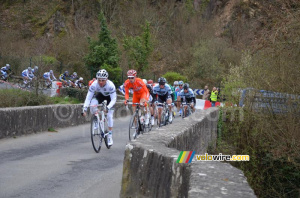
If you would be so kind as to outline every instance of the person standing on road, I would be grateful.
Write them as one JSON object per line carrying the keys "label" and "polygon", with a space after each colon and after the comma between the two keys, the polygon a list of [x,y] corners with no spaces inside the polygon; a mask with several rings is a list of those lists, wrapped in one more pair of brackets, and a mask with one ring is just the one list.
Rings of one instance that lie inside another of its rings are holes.
{"label": "person standing on road", "polygon": [[218,92],[216,87],[212,87],[214,88],[212,89],[210,97],[212,105],[210,106],[215,107],[215,103],[217,102]]}
{"label": "person standing on road", "polygon": [[[114,113],[113,106],[115,105],[117,98],[116,93],[116,89],[114,84],[112,81],[108,80],[108,73],[105,69],[101,69],[103,70],[98,71],[96,75],[97,80],[95,80],[89,88],[84,104],[83,109],[83,116],[86,116],[87,108],[90,106],[95,106],[102,103],[105,99],[107,102],[107,107],[106,107],[108,123],[108,129],[109,131],[107,137],[108,141],[108,145],[112,146],[113,142],[112,136],[113,124],[113,111]],[[97,107],[91,107],[90,110],[93,115],[97,109]]]}
{"label": "person standing on road", "polygon": [[207,85],[204,87],[204,91],[202,99],[207,100],[209,100],[210,96],[209,94],[210,90],[209,90]]}

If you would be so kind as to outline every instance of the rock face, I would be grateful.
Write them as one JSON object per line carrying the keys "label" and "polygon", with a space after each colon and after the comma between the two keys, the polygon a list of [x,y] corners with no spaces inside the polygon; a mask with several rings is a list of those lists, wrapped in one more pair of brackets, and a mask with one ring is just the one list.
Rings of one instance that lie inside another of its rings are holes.
{"label": "rock face", "polygon": [[[225,194],[229,197],[255,197],[253,191],[248,185],[245,178],[240,170],[234,168],[228,164],[217,162],[202,162],[194,161],[191,163],[176,163],[180,151],[194,151],[198,154],[203,154],[207,152],[208,147],[215,148],[216,144],[218,115],[218,108],[211,108],[207,110],[195,112],[193,115],[183,120],[154,131],[139,136],[138,139],[130,142],[126,146],[125,155],[123,165],[123,171],[122,186],[120,196],[123,197],[210,197],[210,195],[217,197],[223,197]],[[239,186],[241,190],[234,188],[235,184]],[[222,173],[225,166],[228,171]],[[222,180],[223,177],[228,179]]]}

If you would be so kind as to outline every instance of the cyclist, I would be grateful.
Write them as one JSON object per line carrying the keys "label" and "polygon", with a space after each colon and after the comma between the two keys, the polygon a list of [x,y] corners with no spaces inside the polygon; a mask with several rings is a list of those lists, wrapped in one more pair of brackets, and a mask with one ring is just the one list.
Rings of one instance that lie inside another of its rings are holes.
{"label": "cyclist", "polygon": [[[112,145],[113,143],[112,135],[113,125],[113,111],[114,113],[113,106],[115,105],[117,97],[116,94],[116,89],[114,84],[112,81],[108,80],[108,72],[104,69],[102,69],[97,72],[96,76],[97,80],[93,82],[91,86],[90,86],[85,100],[83,108],[83,116],[86,116],[86,114],[88,106],[92,106],[100,104],[105,100],[107,101],[107,109],[104,111],[107,111],[108,127],[108,133],[107,137],[108,141],[108,145]],[[93,115],[97,109],[96,107],[94,107],[89,109]]]}
{"label": "cyclist", "polygon": [[72,72],[74,73],[71,75],[70,74],[69,82],[69,86],[74,87],[76,87],[75,83],[78,78],[78,76],[76,72]]}
{"label": "cyclist", "polygon": [[63,83],[61,84],[66,87],[67,85],[68,87],[68,81],[67,81],[69,77],[69,73],[70,72],[66,71],[64,73],[59,76],[59,80]]}
{"label": "cyclist", "polygon": [[149,83],[149,79],[146,85],[147,88],[149,93],[149,101],[148,101],[150,113],[151,115],[151,120],[150,118],[151,124],[153,127],[154,125],[154,103],[153,105],[155,94],[153,93],[153,89],[152,85],[153,81]]}
{"label": "cyclist", "polygon": [[83,79],[81,76],[79,79],[75,81],[75,86],[81,89],[85,87],[86,86],[83,81]]}
{"label": "cyclist", "polygon": [[181,104],[180,106],[181,97],[180,99],[180,93],[183,89],[183,83],[184,85],[183,81],[179,81],[178,84],[178,86],[176,90],[175,88],[175,92],[177,92],[177,113],[178,111],[180,116],[181,116],[181,112],[182,113],[180,108]]}
{"label": "cyclist", "polygon": [[175,105],[177,109],[179,105],[180,106],[178,102],[177,103],[177,98],[178,92],[175,90],[178,90],[178,81],[174,81],[173,86],[174,84],[173,88],[174,86],[174,100],[172,101],[176,101],[175,104]]}
{"label": "cyclist", "polygon": [[38,66],[34,66],[34,69],[32,69],[32,72],[36,74],[37,74],[38,70]]}
{"label": "cyclist", "polygon": [[[136,77],[137,73],[135,70],[132,69],[127,72],[128,79],[124,82],[125,95],[125,99],[124,104],[127,105],[129,97],[129,90],[132,89],[133,93],[133,97],[132,102],[135,103],[140,103],[140,105],[144,105],[145,107],[144,109],[146,117],[145,118],[147,124],[149,121],[146,105],[147,107],[147,102],[149,99],[149,93],[147,88],[146,85],[141,78],[138,78]],[[132,107],[133,112],[135,112],[136,108],[136,105],[133,104]]]}
{"label": "cyclist", "polygon": [[0,79],[6,80],[8,76],[8,71],[11,71],[10,66],[11,65],[7,64],[5,66],[1,68],[1,75],[4,76]]}
{"label": "cyclist", "polygon": [[171,96],[172,92],[170,86],[166,84],[166,80],[164,77],[160,77],[158,80],[159,85],[154,86],[153,90],[153,94],[157,95],[156,96],[154,99],[155,103],[157,104],[158,110],[158,125],[160,128],[160,124],[162,109],[162,105],[156,103],[162,103],[167,102],[165,103],[169,104],[169,113],[170,111],[169,117],[169,121],[171,124],[172,120],[172,107],[171,102],[172,104],[172,98]]}
{"label": "cyclist", "polygon": [[25,84],[27,84],[29,79],[30,83],[35,76],[34,75],[31,67],[26,68],[28,69],[23,70],[21,75],[23,78],[24,85]]}
{"label": "cyclist", "polygon": [[[54,75],[53,70],[48,71],[50,72],[45,72],[43,75],[43,77],[46,81],[47,88],[48,87],[51,85],[52,81],[56,81],[57,80],[55,76]],[[51,78],[52,76],[52,80]]]}
{"label": "cyclist", "polygon": [[[194,113],[195,109],[196,101],[195,96],[193,91],[190,87],[189,89],[189,84],[187,83],[186,82],[183,86],[183,91],[182,89],[180,93],[181,103],[181,108],[183,105],[182,106],[184,99],[185,101],[185,102],[190,104],[190,105],[193,110]],[[185,118],[187,106],[185,104],[184,109],[184,116]]]}

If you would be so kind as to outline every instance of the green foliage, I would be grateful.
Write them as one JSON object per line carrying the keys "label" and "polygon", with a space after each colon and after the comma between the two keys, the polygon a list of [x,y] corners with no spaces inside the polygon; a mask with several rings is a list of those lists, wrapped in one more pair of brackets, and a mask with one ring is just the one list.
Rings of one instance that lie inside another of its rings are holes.
{"label": "green foliage", "polygon": [[46,96],[41,94],[37,95],[33,93],[28,91],[24,91],[19,89],[1,89],[0,92],[0,106],[1,108],[6,107],[12,107],[31,106],[44,105],[51,104],[50,98]]}
{"label": "green foliage", "polygon": [[153,47],[151,39],[150,26],[150,24],[147,20],[145,26],[141,27],[143,28],[143,32],[141,36],[131,37],[133,36],[125,36],[124,40],[123,41],[123,46],[128,56],[128,63],[129,67],[135,69],[142,76],[144,72],[148,69],[149,63],[149,58],[153,50]]}
{"label": "green foliage", "polygon": [[[64,103],[64,102],[68,103],[70,102],[74,104],[82,102],[84,102],[87,94],[87,90],[78,89],[74,88],[62,88],[60,92],[60,96],[62,97],[56,98],[60,100],[59,101]],[[63,100],[61,99],[64,98]]]}
{"label": "green foliage", "polygon": [[173,85],[173,82],[176,81],[181,81],[185,82],[187,81],[187,77],[184,76],[176,72],[168,72],[164,74],[163,77],[167,79],[168,83],[171,85]]}
{"label": "green foliage", "polygon": [[73,97],[65,96],[57,96],[55,97],[51,97],[50,99],[53,104],[78,104],[83,102],[78,99]]}
{"label": "green foliage", "polygon": [[89,52],[84,58],[85,63],[87,67],[91,74],[91,79],[95,76],[98,70],[103,68],[107,69],[110,77],[108,78],[111,80],[117,85],[121,84],[121,80],[120,76],[121,74],[121,70],[119,64],[119,54],[118,47],[117,43],[115,39],[111,37],[111,33],[108,28],[106,20],[103,13],[99,13],[99,18],[101,26],[101,29],[98,35],[98,40],[94,41],[90,38],[88,38],[89,46]]}

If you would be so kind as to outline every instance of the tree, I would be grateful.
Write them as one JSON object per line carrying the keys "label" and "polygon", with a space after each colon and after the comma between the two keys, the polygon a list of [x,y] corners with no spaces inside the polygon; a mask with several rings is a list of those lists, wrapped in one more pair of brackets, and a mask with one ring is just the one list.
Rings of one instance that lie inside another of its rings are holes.
{"label": "tree", "polygon": [[143,32],[141,36],[135,36],[137,37],[128,36],[130,37],[125,36],[123,43],[124,48],[127,53],[128,57],[128,63],[129,67],[134,69],[141,74],[142,77],[144,70],[145,72],[148,68],[149,63],[148,60],[153,50],[152,42],[151,41],[150,24],[147,20],[145,26],[141,27],[143,28]]}
{"label": "tree", "polygon": [[89,52],[84,58],[85,63],[91,74],[91,78],[95,77],[98,70],[102,69],[106,69],[109,74],[109,79],[113,81],[117,85],[121,85],[121,69],[119,65],[119,52],[117,43],[115,39],[111,37],[111,33],[108,28],[106,20],[102,12],[99,14],[100,26],[100,31],[98,35],[98,40],[94,41],[89,37],[88,38],[89,48]]}

